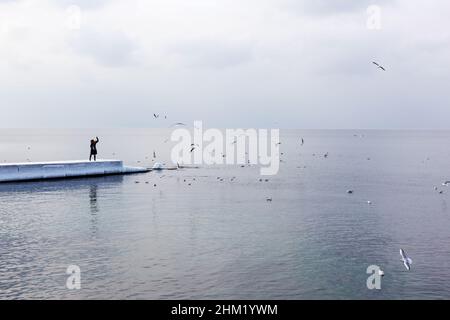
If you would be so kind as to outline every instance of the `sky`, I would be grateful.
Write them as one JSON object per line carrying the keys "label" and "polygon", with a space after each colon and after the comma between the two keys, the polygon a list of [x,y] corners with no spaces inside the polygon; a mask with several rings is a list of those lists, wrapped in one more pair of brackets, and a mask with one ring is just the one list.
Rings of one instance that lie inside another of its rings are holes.
{"label": "sky", "polygon": [[[236,128],[361,129],[450,129],[450,1],[444,0],[328,0],[20,0],[0,0],[0,128],[78,128],[167,127],[176,122],[192,123],[200,119],[205,127]],[[376,60],[387,69],[384,73],[371,62]],[[160,118],[154,120],[153,113],[161,114]]]}

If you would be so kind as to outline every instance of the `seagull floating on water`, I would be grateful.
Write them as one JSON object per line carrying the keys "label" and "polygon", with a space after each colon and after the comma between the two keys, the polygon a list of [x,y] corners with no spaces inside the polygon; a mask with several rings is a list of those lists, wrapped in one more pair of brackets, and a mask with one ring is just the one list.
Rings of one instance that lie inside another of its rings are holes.
{"label": "seagull floating on water", "polygon": [[403,249],[400,249],[400,254],[402,258],[403,263],[407,270],[409,270],[411,269],[412,259],[411,259],[408,257]]}

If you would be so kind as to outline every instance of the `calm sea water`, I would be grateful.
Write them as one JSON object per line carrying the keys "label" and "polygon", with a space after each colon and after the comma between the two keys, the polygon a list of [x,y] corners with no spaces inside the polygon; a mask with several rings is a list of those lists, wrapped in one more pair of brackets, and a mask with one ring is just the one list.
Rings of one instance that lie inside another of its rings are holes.
{"label": "calm sea water", "polygon": [[[450,131],[352,131],[281,131],[282,162],[279,174],[261,183],[258,166],[215,166],[123,176],[39,182],[0,184],[0,299],[6,299],[123,299],[446,299],[450,297],[450,187],[441,186],[442,181],[450,180]],[[0,130],[0,161],[74,160],[88,157],[90,137],[100,135],[99,156],[103,158],[118,158],[130,165],[151,165],[155,149],[157,160],[169,163],[170,143],[164,143],[171,131],[165,130]],[[366,268],[370,265],[379,265],[385,273],[381,290],[368,290]],[[81,267],[81,290],[66,290],[66,267],[72,263]],[[411,271],[407,271],[400,260],[399,248],[403,248],[414,261]],[[300,147],[299,138],[304,137],[305,144]]]}

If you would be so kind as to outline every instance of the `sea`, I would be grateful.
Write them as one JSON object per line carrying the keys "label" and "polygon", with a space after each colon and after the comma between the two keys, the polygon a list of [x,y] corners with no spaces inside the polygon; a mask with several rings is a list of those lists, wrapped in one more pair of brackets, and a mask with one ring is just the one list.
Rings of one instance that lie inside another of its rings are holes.
{"label": "sea", "polygon": [[[450,186],[443,185],[450,177],[450,131],[340,130],[280,130],[281,163],[277,175],[261,176],[259,165],[208,165],[130,175],[14,183],[0,183],[0,299],[307,299],[450,299]],[[169,141],[171,129],[0,129],[0,163],[88,159],[90,139],[99,135],[98,157],[102,159],[121,159],[126,165],[151,167],[156,161],[173,167],[170,155],[174,142]],[[379,289],[367,287],[370,266],[377,266],[384,272]],[[80,289],[68,286],[70,265],[79,268]],[[401,247],[413,261],[409,272],[404,266],[399,253]]]}

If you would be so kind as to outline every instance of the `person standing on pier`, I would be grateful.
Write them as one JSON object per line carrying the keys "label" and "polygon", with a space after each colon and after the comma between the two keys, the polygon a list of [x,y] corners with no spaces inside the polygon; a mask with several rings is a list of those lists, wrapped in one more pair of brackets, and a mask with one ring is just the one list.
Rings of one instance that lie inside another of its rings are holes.
{"label": "person standing on pier", "polygon": [[92,139],[90,143],[90,154],[89,161],[91,161],[92,157],[94,157],[94,161],[96,161],[97,151],[97,150],[96,146],[99,141],[99,139],[97,136],[96,139]]}

